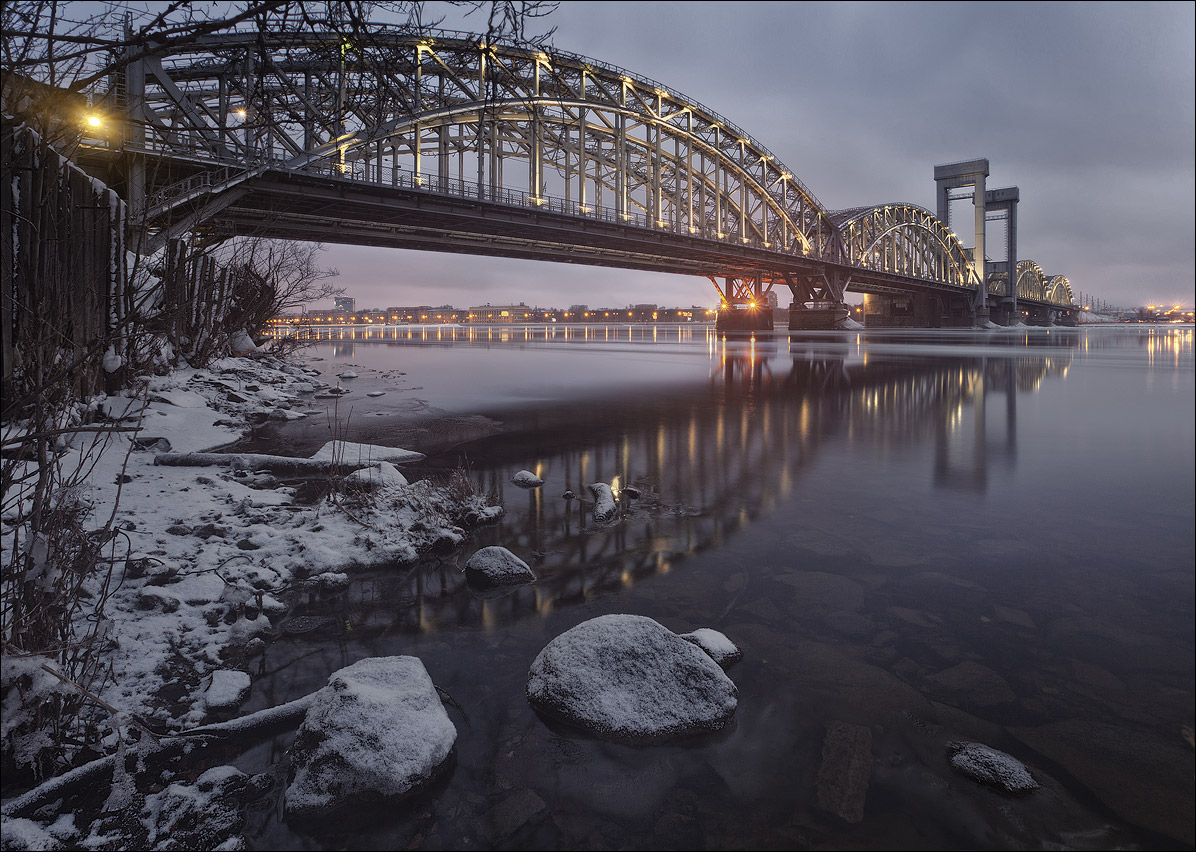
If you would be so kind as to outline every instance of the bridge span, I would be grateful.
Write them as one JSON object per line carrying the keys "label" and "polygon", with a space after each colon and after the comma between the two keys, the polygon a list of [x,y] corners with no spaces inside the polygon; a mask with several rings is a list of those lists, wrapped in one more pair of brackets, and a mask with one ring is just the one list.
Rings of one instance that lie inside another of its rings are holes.
{"label": "bridge span", "polygon": [[[790,327],[833,327],[846,321],[845,293],[866,293],[878,324],[967,325],[1015,321],[1030,310],[1040,322],[1065,321],[1075,310],[1067,280],[1022,272],[1015,258],[987,277],[983,256],[986,201],[995,192],[984,189],[987,159],[935,168],[941,195],[938,214],[906,202],[836,212],[825,207],[798,177],[758,140],[713,110],[657,81],[576,54],[486,41],[461,33],[377,30],[355,42],[337,34],[236,31],[196,37],[130,60],[93,100],[108,114],[102,130],[88,135],[81,164],[123,193],[144,252],[189,232],[211,242],[246,235],[510,257],[695,275],[709,279],[721,297],[720,327],[771,328],[767,292],[785,286],[791,293]],[[975,248],[968,248],[948,226],[950,190],[972,185],[977,209]],[[1010,244],[1015,246],[1015,216],[1009,216]]]}

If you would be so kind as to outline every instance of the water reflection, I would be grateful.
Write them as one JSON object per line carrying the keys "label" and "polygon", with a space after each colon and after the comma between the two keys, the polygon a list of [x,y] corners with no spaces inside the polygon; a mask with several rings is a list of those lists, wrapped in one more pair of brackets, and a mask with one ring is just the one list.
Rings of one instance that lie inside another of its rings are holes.
{"label": "water reflection", "polygon": [[[534,413],[534,428],[523,422],[510,423],[507,433],[470,444],[466,453],[476,487],[502,503],[507,512],[500,524],[476,533],[476,547],[498,543],[519,553],[536,571],[538,583],[498,599],[484,600],[470,594],[462,576],[439,565],[360,587],[357,605],[374,612],[357,618],[358,628],[405,634],[478,623],[488,629],[517,618],[542,615],[671,571],[683,559],[720,545],[787,501],[829,444],[855,443],[926,456],[927,475],[936,487],[984,493],[993,464],[1006,471],[1017,459],[1017,396],[1037,392],[1048,378],[1066,376],[1072,352],[982,358],[914,356],[898,361],[789,351],[775,340],[714,342],[707,381],[636,399],[591,397],[581,422],[575,404],[541,405]],[[618,499],[619,513],[613,524],[596,520],[587,485],[607,482]],[[549,484],[529,491],[509,483],[512,472],[526,466]],[[447,456],[440,464],[456,465],[461,459]]]}
{"label": "water reflection", "polygon": [[[412,370],[415,384],[461,383],[509,352],[544,356],[513,361],[553,389],[534,398],[510,392],[528,377],[501,370],[479,409],[503,430],[434,456],[412,475],[433,475],[461,465],[507,509],[500,523],[475,531],[465,549],[414,567],[358,574],[347,593],[302,592],[291,614],[324,616],[323,628],[272,643],[255,680],[255,701],[272,705],[319,687],[331,671],[365,656],[416,653],[453,701],[460,760],[452,778],[419,806],[400,807],[381,829],[325,826],[321,848],[810,848],[889,848],[1171,847],[1149,832],[1127,836],[1109,811],[1094,817],[1078,804],[1099,797],[1129,822],[1183,836],[1183,820],[1155,815],[1191,800],[1190,746],[1176,735],[1191,713],[1191,329],[1006,332],[999,334],[823,334],[723,339],[707,328],[621,327],[397,329],[406,339],[343,338],[325,343],[320,354]],[[733,728],[710,740],[657,749],[620,748],[548,727],[529,710],[524,695],[527,667],[548,639],[589,617],[613,610],[650,615],[674,629],[715,626],[745,648],[745,660],[730,673],[742,692]],[[825,721],[872,726],[877,759],[863,827],[830,822],[810,805]],[[945,742],[966,735],[1009,750],[1066,780],[1047,797],[998,801],[944,767]],[[469,553],[490,543],[506,546],[533,565],[538,582],[498,598],[474,594],[460,569]],[[535,791],[547,813],[510,836],[491,836],[485,826],[515,790]],[[312,839],[267,819],[257,837],[263,848],[311,848]],[[586,486],[601,480],[620,497],[615,521],[598,522]],[[1075,449],[1085,435],[1111,449],[1089,468]],[[542,488],[520,489],[509,478],[524,467],[546,480]],[[1167,376],[1177,392],[1143,396],[1142,387]]]}

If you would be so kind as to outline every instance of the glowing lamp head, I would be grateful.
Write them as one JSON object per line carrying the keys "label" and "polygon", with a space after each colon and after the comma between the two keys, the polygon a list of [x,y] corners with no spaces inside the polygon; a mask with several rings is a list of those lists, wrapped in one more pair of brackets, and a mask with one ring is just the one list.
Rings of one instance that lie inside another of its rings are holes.
{"label": "glowing lamp head", "polygon": [[92,128],[98,128],[102,126],[102,119],[97,114],[91,114],[86,117],[86,124]]}

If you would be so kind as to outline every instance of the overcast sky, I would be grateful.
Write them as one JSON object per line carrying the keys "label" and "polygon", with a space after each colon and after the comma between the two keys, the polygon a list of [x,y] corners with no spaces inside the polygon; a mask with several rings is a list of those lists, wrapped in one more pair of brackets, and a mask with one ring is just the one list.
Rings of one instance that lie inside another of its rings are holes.
{"label": "overcast sky", "polygon": [[[1194,133],[1195,3],[1009,3],[585,2],[566,0],[538,28],[557,27],[552,42],[558,49],[589,56],[654,79],[724,115],[767,147],[831,210],[901,200],[935,210],[934,165],[982,157],[991,162],[987,188],[1019,186],[1018,258],[1035,260],[1048,275],[1066,274],[1075,290],[1118,306],[1194,303]],[[342,272],[338,283],[363,306],[512,303],[564,308],[576,302],[610,307],[650,301],[665,306],[715,304],[715,292],[705,278],[385,249],[329,246],[323,262]]]}

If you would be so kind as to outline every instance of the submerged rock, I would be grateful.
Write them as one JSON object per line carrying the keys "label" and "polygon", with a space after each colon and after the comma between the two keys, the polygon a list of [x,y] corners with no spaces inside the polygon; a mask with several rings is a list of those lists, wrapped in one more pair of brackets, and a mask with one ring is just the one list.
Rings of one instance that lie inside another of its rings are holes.
{"label": "submerged rock", "polygon": [[467,580],[471,583],[486,588],[521,585],[534,582],[536,578],[534,573],[526,563],[507,548],[499,546],[489,546],[480,549],[474,553],[466,563]]}
{"label": "submerged rock", "polygon": [[736,686],[705,652],[648,617],[615,613],[591,619],[559,635],[542,650],[530,668],[527,686],[527,699],[538,711],[603,737],[630,743],[651,743],[722,729],[734,714],[738,694]]}
{"label": "submerged rock", "polygon": [[421,660],[410,655],[365,659],[332,673],[327,684],[315,694],[291,750],[296,770],[286,793],[287,814],[303,817],[318,817],[350,805],[358,806],[397,799],[418,791],[441,773],[451,755],[457,733]]}
{"label": "submerged rock", "polygon": [[525,470],[521,470],[512,476],[511,482],[519,487],[532,488],[542,485],[544,481],[531,471]]}
{"label": "submerged rock", "polygon": [[953,752],[950,762],[953,767],[968,776],[981,783],[999,787],[1010,793],[1023,793],[1039,788],[1038,784],[1023,764],[1008,754],[975,742],[951,743],[948,749]]}
{"label": "submerged rock", "polygon": [[834,721],[827,724],[822,749],[822,758],[817,777],[817,800],[819,808],[853,824],[863,821],[867,790],[869,784],[873,759],[871,730],[863,726]]}

